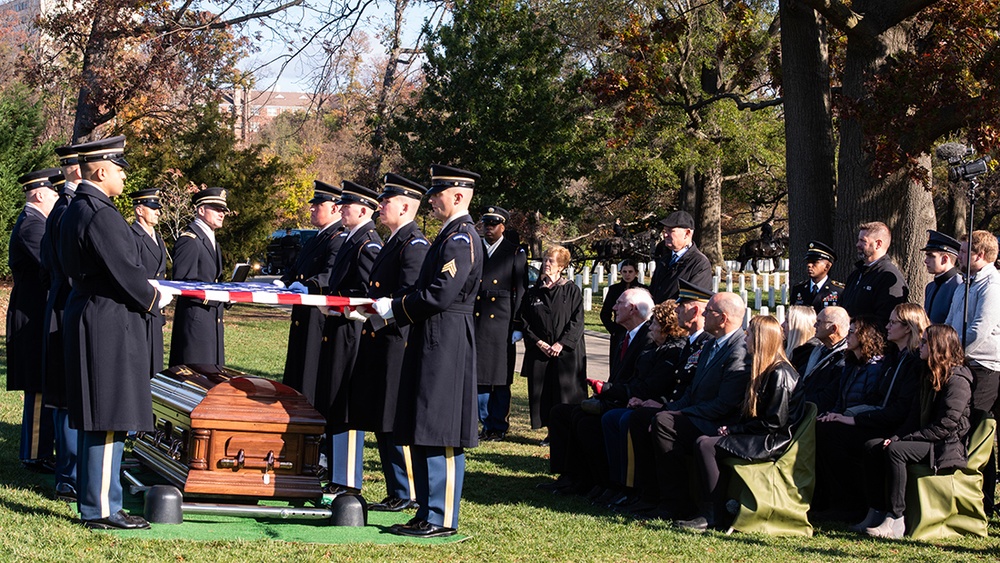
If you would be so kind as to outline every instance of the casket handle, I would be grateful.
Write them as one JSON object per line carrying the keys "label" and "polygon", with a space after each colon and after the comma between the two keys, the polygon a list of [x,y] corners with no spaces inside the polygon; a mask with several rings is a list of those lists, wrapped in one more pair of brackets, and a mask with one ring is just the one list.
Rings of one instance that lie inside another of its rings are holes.
{"label": "casket handle", "polygon": [[274,466],[275,458],[273,450],[270,450],[267,455],[266,460],[266,472],[274,472]]}
{"label": "casket handle", "polygon": [[235,460],[237,469],[243,468],[245,463],[245,453],[243,449],[240,449],[237,454]]}

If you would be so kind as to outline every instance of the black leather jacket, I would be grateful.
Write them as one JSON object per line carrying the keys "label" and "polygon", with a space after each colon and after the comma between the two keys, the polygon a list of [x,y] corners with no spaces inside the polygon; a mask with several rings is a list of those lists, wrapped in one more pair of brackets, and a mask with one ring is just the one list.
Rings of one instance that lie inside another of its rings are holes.
{"label": "black leather jacket", "polygon": [[728,427],[729,434],[718,442],[717,447],[743,459],[754,461],[773,460],[780,456],[791,441],[794,431],[793,426],[801,417],[804,403],[799,396],[793,393],[798,379],[798,374],[790,364],[782,363],[763,376],[763,382],[757,398],[757,415],[752,418],[741,417],[739,422]]}

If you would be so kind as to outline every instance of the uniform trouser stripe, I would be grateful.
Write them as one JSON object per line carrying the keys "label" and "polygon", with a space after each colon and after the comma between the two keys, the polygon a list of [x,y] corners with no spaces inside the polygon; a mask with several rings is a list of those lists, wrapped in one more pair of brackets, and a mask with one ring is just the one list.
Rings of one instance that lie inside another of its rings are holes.
{"label": "uniform trouser stripe", "polygon": [[352,431],[348,431],[347,434],[348,443],[347,452],[347,486],[353,488],[359,488],[359,485],[356,483],[355,474],[352,470],[358,462],[356,452],[358,432]]}
{"label": "uniform trouser stripe", "polygon": [[413,460],[410,446],[406,445],[400,447],[402,450],[407,478],[407,482],[409,494],[409,498],[411,501],[416,500],[416,496],[413,472]]}
{"label": "uniform trouser stripe", "polygon": [[332,434],[330,438],[331,452],[329,462],[331,482],[341,486],[360,489],[362,485],[363,475],[363,461],[364,431],[348,430],[348,431]]}
{"label": "uniform trouser stripe", "polygon": [[39,455],[40,438],[41,430],[41,417],[43,408],[41,392],[34,394],[32,417],[30,459],[38,459]]}
{"label": "uniform trouser stripe", "polygon": [[456,528],[455,522],[456,518],[454,507],[456,488],[456,473],[454,447],[446,447],[444,455],[446,468],[445,497],[444,510],[444,527]]}
{"label": "uniform trouser stripe", "polygon": [[118,478],[113,473],[112,464],[113,466],[114,452],[115,432],[109,430],[105,436],[105,440],[101,465],[102,467],[99,504],[102,519],[111,515],[109,494],[111,486],[111,478]]}

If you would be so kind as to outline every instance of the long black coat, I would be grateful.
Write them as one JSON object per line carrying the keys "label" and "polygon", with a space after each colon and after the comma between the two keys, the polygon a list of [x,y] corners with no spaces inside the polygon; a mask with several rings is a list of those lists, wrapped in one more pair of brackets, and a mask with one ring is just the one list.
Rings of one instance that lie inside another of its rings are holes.
{"label": "long black coat", "polygon": [[45,280],[46,275],[41,266],[41,245],[46,226],[46,217],[42,212],[30,205],[25,206],[15,222],[10,238],[8,261],[13,277],[13,284],[6,319],[7,390],[24,390],[30,392],[41,392],[44,387],[42,367],[43,332],[48,285]]}
{"label": "long black coat", "polygon": [[711,264],[707,257],[692,243],[690,247],[678,260],[675,264],[669,265],[673,255],[669,251],[656,258],[656,267],[651,280],[649,288],[655,303],[661,303],[670,299],[676,299],[679,292],[679,280],[682,279],[702,288],[712,288],[712,273]]}
{"label": "long black coat", "polygon": [[527,260],[525,251],[512,239],[505,237],[491,256],[487,256],[484,243],[481,254],[485,258],[479,294],[476,299],[475,316],[478,384],[483,386],[510,385],[513,381],[516,351],[511,339],[516,312],[527,286]]}
{"label": "long black coat", "polygon": [[[149,279],[164,280],[166,275],[167,253],[163,238],[155,231],[155,239],[147,234],[143,227],[137,223],[133,223],[130,228],[134,234],[142,265]],[[150,376],[163,370],[163,333],[164,317],[151,318],[147,318],[147,333],[150,344]]]}
{"label": "long black coat", "polygon": [[[350,401],[350,381],[356,362],[363,323],[340,316],[329,316],[325,323],[320,351],[319,372],[315,406],[320,413],[325,413],[330,431],[339,432],[347,429]],[[373,223],[369,222],[347,238],[338,252],[330,276],[328,294],[349,297],[367,297],[368,284],[373,264],[382,247],[382,242]]]}
{"label": "long black coat", "polygon": [[[363,324],[358,356],[351,382],[350,426],[356,429],[385,432],[393,430],[399,396],[399,388],[407,337],[411,327],[391,322],[377,330],[370,319]],[[412,222],[401,227],[384,246],[375,259],[368,284],[368,296],[373,299],[402,296],[415,285],[430,245],[416,224]]]}
{"label": "long black coat", "polygon": [[44,377],[44,394],[47,404],[59,408],[68,407],[66,396],[66,381],[63,348],[63,313],[71,288],[59,258],[59,247],[61,220],[73,196],[75,187],[68,188],[64,185],[59,198],[47,218],[45,235],[42,240],[42,265],[47,271],[49,286],[45,312],[43,332],[45,336],[42,350]]}
{"label": "long black coat", "polygon": [[64,313],[65,362],[70,420],[76,429],[88,431],[144,431],[153,429],[152,402],[149,379],[149,346],[145,333],[146,317],[159,317],[158,302],[160,295],[147,281],[130,228],[108,197],[95,186],[84,180],[80,185],[62,220],[60,231],[60,261],[73,286]]}
{"label": "long black coat", "polygon": [[[223,303],[219,302],[189,298],[178,298],[176,303],[169,361],[170,366],[185,364],[225,364],[224,345]],[[175,243],[172,276],[175,281],[220,282],[222,272],[221,248],[213,247],[211,240],[193,223],[188,226]]]}
{"label": "long black coat", "polygon": [[793,425],[801,418],[804,404],[794,392],[799,375],[789,363],[781,363],[770,371],[765,373],[760,381],[756,403],[756,416],[751,418],[744,415],[738,422],[728,427],[729,434],[720,439],[716,447],[740,458],[753,461],[773,460],[780,456],[791,441],[794,430]]}
{"label": "long black coat", "polygon": [[838,301],[839,306],[845,308],[851,317],[866,316],[874,317],[879,328],[886,325],[893,309],[896,305],[907,301],[909,290],[904,277],[888,256],[884,256],[868,266],[861,262],[856,263],[856,268],[847,279]]}
{"label": "long black coat", "polygon": [[709,351],[714,341],[707,341],[700,354],[696,373],[686,392],[677,400],[668,404],[665,409],[679,411],[687,416],[700,431],[707,435],[715,435],[718,427],[736,422],[738,418],[738,411],[743,399],[749,375],[749,358],[744,341],[745,334],[742,329],[737,329],[712,357],[709,362]]}
{"label": "long black coat", "polygon": [[[283,383],[303,393],[311,404],[315,403],[321,344],[326,316],[315,306],[294,305],[292,309],[283,379]],[[347,237],[347,232],[341,230],[341,222],[337,221],[305,243],[293,266],[287,269],[281,280],[287,286],[297,281],[307,287],[310,294],[324,294],[328,290],[330,276],[337,253]]]}
{"label": "long black coat", "polygon": [[[584,336],[584,316],[581,290],[573,283],[563,278],[551,288],[544,287],[540,281],[528,290],[521,304],[518,315],[523,328],[525,349],[521,375],[528,378],[530,415],[532,428],[547,426],[549,412],[555,404],[577,404],[586,398],[586,354]],[[540,340],[549,344],[562,343],[563,349],[559,356],[551,358],[538,349],[537,344]]]}
{"label": "long black coat", "polygon": [[478,443],[478,420],[475,336],[473,316],[475,298],[479,289],[483,260],[481,241],[470,216],[464,215],[454,219],[443,228],[428,250],[415,286],[402,297],[393,298],[392,309],[395,321],[400,326],[411,326],[404,356],[394,430],[396,444],[446,447],[475,447]]}

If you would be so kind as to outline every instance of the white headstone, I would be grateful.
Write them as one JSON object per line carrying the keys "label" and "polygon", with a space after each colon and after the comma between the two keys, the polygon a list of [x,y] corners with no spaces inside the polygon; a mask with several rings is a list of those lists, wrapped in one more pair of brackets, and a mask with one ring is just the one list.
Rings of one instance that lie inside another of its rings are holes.
{"label": "white headstone", "polygon": [[771,314],[768,312],[770,311],[769,307],[763,305],[760,309],[759,315],[763,316]]}
{"label": "white headstone", "polygon": [[756,310],[760,309],[762,305],[762,294],[760,288],[755,288],[754,291],[755,299],[753,308]]}
{"label": "white headstone", "polygon": [[745,312],[745,314],[743,322],[743,327],[741,327],[745,330],[748,326],[751,319],[753,315],[753,311],[749,308],[747,308]]}
{"label": "white headstone", "polygon": [[779,323],[783,323],[785,320],[785,305],[779,305],[776,307],[775,316]]}
{"label": "white headstone", "polygon": [[733,292],[733,277],[732,270],[727,271],[727,291]]}
{"label": "white headstone", "polygon": [[599,273],[593,273],[591,277],[591,286],[595,291],[600,287],[601,277]]}
{"label": "white headstone", "polygon": [[585,311],[591,311],[593,308],[593,294],[592,289],[588,287],[583,290],[583,307]]}
{"label": "white headstone", "polygon": [[567,278],[571,280],[575,279],[575,270],[573,266],[572,265],[567,268]]}
{"label": "white headstone", "polygon": [[775,305],[775,289],[776,288],[772,287],[768,289],[768,306],[773,309]]}
{"label": "white headstone", "polygon": [[720,278],[718,275],[714,275],[716,276],[713,276],[712,285],[712,291],[714,292],[718,292],[719,290]]}
{"label": "white headstone", "polygon": [[606,301],[608,292],[609,290],[609,286],[604,286],[602,289],[602,302]]}
{"label": "white headstone", "polygon": [[618,283],[618,268],[617,264],[612,264],[610,267],[610,274],[609,285],[612,284]]}
{"label": "white headstone", "polygon": [[576,274],[573,279],[575,280],[575,283],[582,291],[583,287],[583,275],[579,274]]}
{"label": "white headstone", "polygon": [[583,272],[584,279],[589,283],[591,279],[591,269],[589,265],[588,265],[584,267]]}

